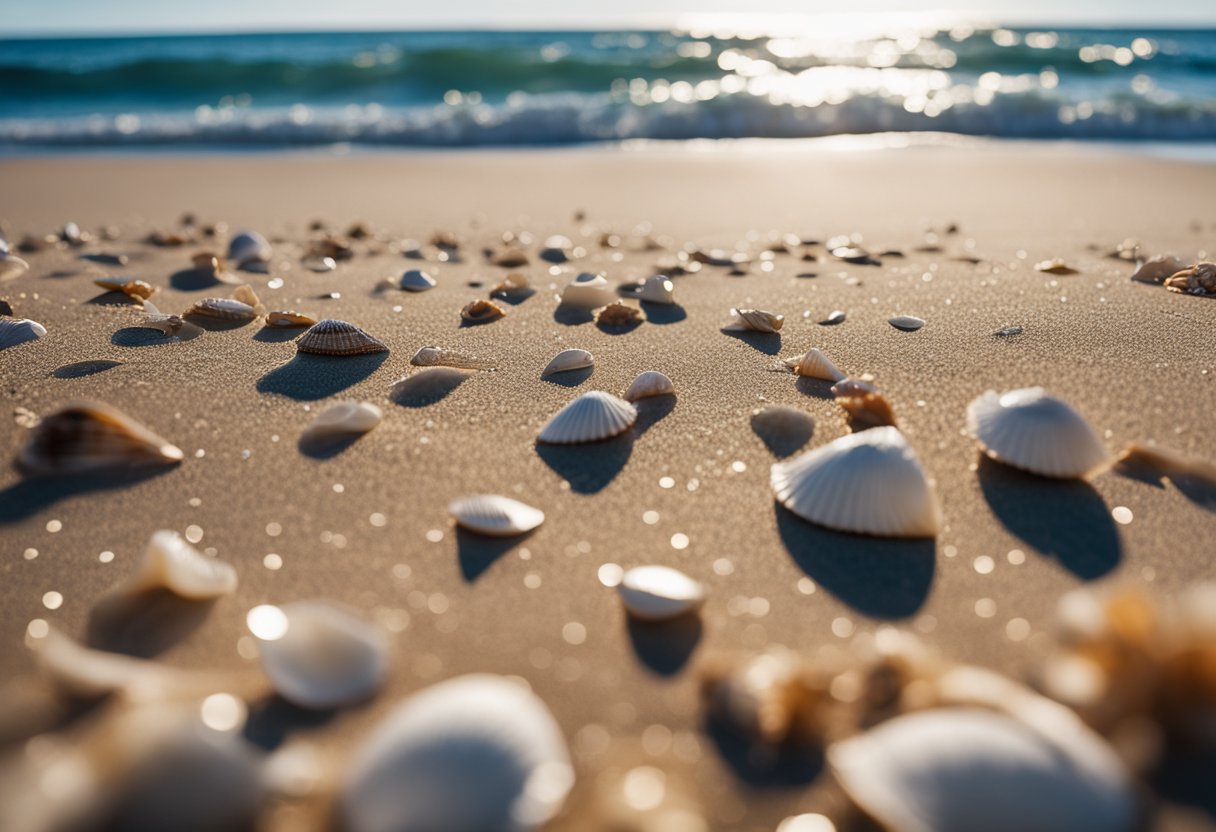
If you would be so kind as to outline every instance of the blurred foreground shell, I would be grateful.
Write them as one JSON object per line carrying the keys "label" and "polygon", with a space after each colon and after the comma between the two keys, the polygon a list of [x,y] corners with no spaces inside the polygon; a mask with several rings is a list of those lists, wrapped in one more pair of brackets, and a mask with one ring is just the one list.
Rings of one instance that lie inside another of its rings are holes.
{"label": "blurred foreground shell", "polygon": [[808,352],[801,356],[783,360],[783,364],[799,376],[815,378],[835,382],[841,381],[846,377],[823,352],[816,348],[811,348]]}
{"label": "blurred foreground shell", "polygon": [[453,678],[408,697],[376,728],[355,755],[339,804],[343,827],[351,832],[472,832],[476,830],[523,832],[544,825],[561,807],[575,779],[568,751],[558,725],[544,703],[520,682],[486,674]]}
{"label": "blurred foreground shell", "polygon": [[248,231],[240,233],[233,237],[228,248],[227,259],[240,267],[244,267],[268,262],[272,256],[272,249],[267,239],[257,232]]}
{"label": "blurred foreground shell", "polygon": [[572,348],[561,351],[550,361],[542,371],[541,376],[543,378],[553,374],[592,367],[594,363],[594,357],[588,350]]}
{"label": "blurred foreground shell", "polygon": [[735,318],[722,329],[729,331],[752,331],[771,334],[779,332],[783,326],[784,316],[769,312],[753,309],[732,309],[731,314]]}
{"label": "blurred foreground shell", "polygon": [[1216,296],[1216,263],[1208,262],[1203,262],[1178,272],[1165,280],[1164,286],[1171,291],[1188,294],[1208,296]]}
{"label": "blurred foreground shell", "polygon": [[1061,258],[1054,258],[1035,263],[1035,269],[1040,272],[1057,275],[1071,275],[1078,274],[1079,270],[1069,265],[1066,261]]}
{"label": "blurred foreground shell", "polygon": [[836,398],[836,402],[846,411],[851,426],[860,429],[885,426],[893,426],[897,424],[894,410],[883,394],[869,382],[852,379],[844,379],[833,385],[831,391]]}
{"label": "blurred foreground shell", "polygon": [[296,341],[298,352],[324,355],[345,356],[389,352],[387,346],[360,328],[350,323],[340,320],[324,319],[314,325]]}
{"label": "blurred foreground shell", "polygon": [[461,309],[461,317],[466,323],[475,324],[487,323],[505,317],[506,311],[492,301],[484,299],[479,299],[471,302]]}
{"label": "blurred foreground shell", "polygon": [[580,396],[563,407],[542,429],[538,438],[540,442],[554,444],[571,444],[598,441],[610,438],[626,431],[637,420],[637,410],[632,404],[603,391],[591,391]]}
{"label": "blurred foreground shell", "polygon": [[487,360],[435,346],[427,346],[419,349],[409,362],[413,365],[424,367],[442,366],[463,369],[489,370],[495,367],[492,361]]}
{"label": "blurred foreground shell", "polygon": [[673,395],[675,391],[674,385],[669,377],[659,371],[644,371],[638,375],[630,385],[623,397],[626,401],[635,402],[644,398],[669,395]]}
{"label": "blurred foreground shell", "polygon": [[841,531],[892,537],[934,537],[940,529],[941,517],[936,497],[919,460],[899,430],[892,427],[882,427],[842,437],[787,461],[774,464],[771,471],[771,484],[779,503],[802,518]]}
{"label": "blurred foreground shell", "polygon": [[99,287],[114,292],[120,292],[130,297],[143,300],[151,297],[158,290],[145,281],[134,278],[105,277],[95,279],[94,283]]}
{"label": "blurred foreground shell", "polygon": [[970,403],[967,410],[967,429],[981,444],[986,455],[999,462],[1044,476],[1058,478],[1081,478],[1093,474],[1107,463],[1108,455],[1099,438],[1083,417],[1063,401],[1036,387],[1000,393],[988,391]]}
{"label": "blurred foreground shell", "polygon": [[448,511],[462,528],[488,536],[504,537],[524,534],[538,527],[546,519],[543,512],[517,500],[498,495],[478,495],[453,499],[448,506]]}
{"label": "blurred foreground shell", "polygon": [[311,326],[317,323],[315,319],[306,314],[294,311],[272,311],[266,314],[266,325],[275,328],[293,328]]}
{"label": "blurred foreground shell", "polygon": [[363,434],[368,432],[379,424],[383,415],[379,407],[369,402],[341,401],[330,406],[317,415],[313,422],[306,428],[301,437],[303,441],[318,441],[338,436]]}
{"label": "blurred foreground shell", "polygon": [[656,275],[646,279],[637,295],[638,299],[644,302],[667,305],[672,305],[676,303],[674,295],[674,283],[664,275]]}
{"label": "blurred foreground shell", "polygon": [[656,621],[671,619],[696,610],[705,602],[705,588],[697,581],[676,569],[659,565],[633,567],[625,572],[617,589],[623,603],[630,614],[638,619]]}
{"label": "blurred foreground shell", "polygon": [[74,402],[43,418],[26,445],[18,454],[17,461],[22,470],[35,474],[75,474],[103,469],[175,464],[183,459],[183,451],[119,411],[107,405],[94,402]]}
{"label": "blurred foreground shell", "polygon": [[16,279],[28,271],[29,265],[25,260],[11,253],[7,242],[0,239],[0,282]]}
{"label": "blurred foreground shell", "polygon": [[0,321],[0,351],[19,344],[38,339],[47,333],[46,328],[39,323],[28,319],[5,319]]}
{"label": "blurred foreground shell", "polygon": [[584,308],[589,310],[600,307],[612,302],[613,296],[607,280],[601,275],[585,272],[575,277],[565,288],[561,294],[561,303]]}
{"label": "blurred foreground shell", "polygon": [[1162,284],[1170,277],[1185,269],[1187,265],[1178,258],[1172,255],[1158,255],[1142,263],[1131,276],[1131,280],[1145,283]]}
{"label": "blurred foreground shell", "polygon": [[128,582],[128,589],[136,593],[153,589],[165,589],[183,598],[194,600],[210,600],[232,593],[237,588],[237,573],[231,565],[219,559],[202,554],[176,532],[169,530],[161,530],[154,533],[145,549],[143,557],[135,573]]}
{"label": "blurred foreground shell", "polygon": [[400,289],[412,292],[423,292],[434,288],[437,284],[434,278],[424,271],[417,269],[410,269],[403,274],[399,282]]}
{"label": "blurred foreground shell", "polygon": [[140,696],[153,696],[166,685],[175,672],[156,662],[84,647],[57,629],[51,628],[45,636],[28,640],[35,662],[58,687],[71,696],[86,698],[98,697],[121,691],[130,691]]}
{"label": "blurred foreground shell", "polygon": [[510,299],[531,293],[528,277],[519,273],[509,273],[489,291],[492,297],[500,297]]}
{"label": "blurred foreground shell", "polygon": [[711,716],[738,731],[774,746],[791,740],[802,739],[813,722],[817,693],[797,655],[785,648],[773,646],[758,654],[741,658],[729,658],[708,662],[703,667],[702,688]]}

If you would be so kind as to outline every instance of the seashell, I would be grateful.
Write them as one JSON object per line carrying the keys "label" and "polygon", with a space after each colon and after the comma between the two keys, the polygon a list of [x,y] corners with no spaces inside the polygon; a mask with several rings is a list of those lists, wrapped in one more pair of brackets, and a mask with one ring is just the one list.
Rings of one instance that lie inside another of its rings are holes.
{"label": "seashell", "polygon": [[908,332],[917,331],[925,325],[925,320],[914,316],[897,316],[889,319],[889,324],[897,329]]}
{"label": "seashell", "polygon": [[752,411],[750,420],[752,429],[772,452],[779,456],[787,456],[802,447],[813,435],[814,421],[810,414],[802,410],[788,406],[774,405]]}
{"label": "seashell", "polygon": [[615,301],[598,310],[596,314],[596,321],[599,326],[613,328],[630,326],[641,322],[642,318],[640,310],[635,307],[627,305],[619,301]]}
{"label": "seashell", "polygon": [[354,257],[355,252],[351,244],[345,239],[331,235],[309,241],[305,251],[305,259],[320,260],[348,260]]}
{"label": "seashell", "polygon": [[153,589],[165,589],[188,600],[211,600],[234,592],[238,583],[236,571],[230,564],[199,552],[175,531],[161,530],[153,534],[146,548],[140,564],[128,583],[128,589],[133,592],[141,592]]}
{"label": "seashell", "polygon": [[702,687],[711,714],[717,719],[770,745],[777,745],[792,739],[806,727],[808,711],[814,703],[815,691],[808,683],[804,669],[796,654],[785,648],[774,646],[757,655],[726,662],[711,663],[705,666]]}
{"label": "seashell", "polygon": [[309,315],[294,311],[272,311],[266,314],[266,325],[275,328],[291,328],[311,326],[318,322]]}
{"label": "seashell", "polygon": [[239,267],[244,267],[254,264],[268,263],[272,256],[272,249],[267,239],[257,232],[241,232],[232,238],[228,248],[227,259]]}
{"label": "seashell", "polygon": [[279,695],[297,706],[320,710],[330,709],[366,700],[379,688],[388,670],[389,649],[388,640],[379,628],[351,612],[325,601],[297,601],[279,607],[261,606],[249,611],[248,624],[255,637],[262,668]]}
{"label": "seashell", "polygon": [[0,298],[0,316],[12,318],[14,316],[14,312],[10,303],[6,300]]}
{"label": "seashell", "polygon": [[722,328],[728,331],[752,331],[771,334],[779,332],[784,322],[784,316],[760,310],[750,309],[732,309],[731,313],[735,319]]}
{"label": "seashell", "polygon": [[585,272],[575,277],[565,288],[561,294],[561,303],[591,309],[605,306],[613,301],[612,293],[607,280],[601,275]]}
{"label": "seashell", "polygon": [[179,463],[185,456],[181,450],[119,411],[107,405],[94,402],[73,402],[43,419],[17,457],[17,464],[28,473],[53,475],[82,473],[102,469]]}
{"label": "seashell", "polygon": [[633,425],[637,417],[637,410],[632,404],[603,391],[592,391],[583,394],[569,403],[550,419],[540,432],[538,439],[541,443],[560,444],[572,444],[604,440],[624,432]]}
{"label": "seashell", "polygon": [[138,298],[143,300],[151,297],[157,290],[145,281],[133,278],[109,277],[94,279],[95,285],[108,291],[121,292],[129,297]]}
{"label": "seashell", "polygon": [[544,703],[521,682],[487,674],[474,674],[448,680],[408,697],[376,728],[355,755],[338,804],[342,827],[350,832],[472,832],[476,830],[523,832],[543,826],[561,807],[574,781],[574,772],[561,730]]}
{"label": "seashell", "polygon": [[193,241],[194,237],[192,232],[188,234],[182,234],[172,231],[154,230],[147,235],[146,240],[148,244],[160,247],[179,247]]}
{"label": "seashell", "polygon": [[183,314],[229,320],[251,320],[264,313],[264,308],[251,287],[247,284],[236,287],[231,298],[205,298],[195,304]]}
{"label": "seashell", "polygon": [[422,292],[434,288],[437,284],[434,278],[424,271],[417,269],[410,269],[403,274],[399,284],[401,289],[412,292]]}
{"label": "seashell", "polygon": [[461,311],[461,317],[468,324],[481,324],[491,322],[505,316],[507,312],[490,300],[478,299],[467,304]]}
{"label": "seashell", "polygon": [[411,365],[426,367],[443,366],[461,369],[489,370],[495,367],[493,362],[435,346],[421,347],[410,361]]}
{"label": "seashell", "polygon": [[994,336],[1003,338],[1015,336],[1024,332],[1024,327],[1017,325],[1003,327],[993,333]]}
{"label": "seashell", "polygon": [[437,230],[432,233],[429,241],[432,246],[442,249],[453,251],[457,250],[460,246],[460,242],[457,236],[452,232],[444,230]]}
{"label": "seashell", "polygon": [[553,263],[562,263],[572,259],[574,246],[570,239],[561,235],[553,235],[546,239],[539,253],[541,259]]}
{"label": "seashell", "polygon": [[641,620],[658,621],[674,618],[698,610],[704,602],[706,595],[704,587],[698,582],[676,569],[659,565],[650,565],[631,568],[625,572],[617,589],[622,601],[630,615]]}
{"label": "seashell", "polygon": [[867,382],[851,379],[844,379],[831,387],[837,402],[847,413],[850,425],[858,429],[896,425],[896,418],[892,407],[885,397],[872,385]]}
{"label": "seashell", "polygon": [[637,294],[639,300],[651,303],[668,305],[672,305],[676,303],[674,296],[674,283],[664,275],[655,275],[645,280]]}
{"label": "seashell", "polygon": [[180,316],[162,313],[150,300],[145,300],[142,305],[146,314],[141,326],[159,331],[166,336],[174,337],[181,341],[186,341],[198,336],[203,332],[202,328],[185,320]]}
{"label": "seashell", "polygon": [[643,398],[670,395],[674,395],[675,389],[671,379],[663,373],[656,371],[644,371],[637,376],[626,391],[623,397],[626,401],[635,402]]}
{"label": "seashell", "polygon": [[934,537],[940,529],[941,517],[936,497],[918,458],[898,429],[887,426],[845,436],[785,462],[774,463],[771,470],[771,484],[778,501],[793,513],[807,520],[836,530],[890,537]]}
{"label": "seashell", "polygon": [[833,326],[843,323],[846,319],[846,313],[840,310],[834,310],[819,324]]}
{"label": "seashell", "polygon": [[84,647],[57,629],[52,627],[45,636],[28,639],[36,663],[57,685],[70,695],[85,698],[94,698],[120,691],[139,689],[145,693],[163,687],[172,671],[158,663],[121,654]]}
{"label": "seashell", "polygon": [[800,376],[815,378],[835,382],[841,381],[846,378],[845,374],[838,369],[823,352],[816,348],[812,348],[802,356],[783,360],[782,363]]}
{"label": "seashell", "polygon": [[1216,296],[1216,263],[1208,262],[1202,262],[1180,271],[1165,280],[1164,285],[1168,290],[1176,292],[1197,295]]}
{"label": "seashell", "polygon": [[863,265],[881,265],[881,262],[875,258],[867,251],[859,247],[850,245],[834,247],[830,253],[838,259],[852,264]]}
{"label": "seashell", "polygon": [[29,319],[2,319],[0,323],[0,351],[26,342],[35,340],[47,334],[46,328],[39,323]]}
{"label": "seashell", "polygon": [[1079,829],[1127,832],[1138,826],[1136,803],[1126,770],[1108,745],[1092,735],[1083,743],[1039,731],[1008,716],[973,708],[942,708],[898,716],[865,733],[831,745],[826,757],[837,780],[857,805],[886,828],[903,832],[1020,832],[1072,832]]}
{"label": "seashell", "polygon": [[593,354],[586,350],[575,348],[564,350],[556,355],[546,366],[541,374],[541,378],[557,373],[587,368],[594,365]]}
{"label": "seashell", "polygon": [[303,266],[314,273],[327,273],[337,270],[337,260],[331,256],[306,256],[301,261]]}
{"label": "seashell", "polygon": [[530,293],[529,279],[524,275],[519,273],[511,273],[491,289],[490,294],[493,297],[511,298]]}
{"label": "seashell", "polygon": [[369,402],[343,401],[332,405],[321,412],[302,434],[302,441],[318,441],[340,435],[361,434],[369,432],[381,422],[383,414],[380,408]]}
{"label": "seashell", "polygon": [[1140,264],[1130,279],[1134,281],[1156,284],[1163,284],[1168,278],[1185,269],[1186,265],[1177,257],[1167,254],[1154,257]]}
{"label": "seashell", "polygon": [[387,346],[360,328],[350,323],[340,320],[324,319],[314,325],[296,341],[298,352],[313,354],[347,356],[386,352],[390,351]]}
{"label": "seashell", "polygon": [[1038,271],[1045,273],[1057,275],[1071,275],[1078,274],[1079,270],[1074,268],[1067,264],[1065,260],[1061,258],[1053,258],[1036,263],[1034,268]]}
{"label": "seashell", "polygon": [[0,282],[10,281],[19,277],[29,270],[29,265],[25,260],[11,253],[7,242],[0,239]]}
{"label": "seashell", "polygon": [[513,499],[496,495],[478,495],[455,499],[449,503],[448,510],[460,527],[488,536],[506,537],[524,534],[538,527],[545,519],[544,512]]}
{"label": "seashell", "polygon": [[1099,438],[1081,415],[1064,402],[1036,387],[1000,393],[988,391],[970,403],[967,410],[967,429],[982,445],[986,455],[997,461],[1044,476],[1058,478],[1082,478],[1094,473],[1108,462],[1108,455]]}
{"label": "seashell", "polygon": [[517,268],[528,264],[529,260],[526,252],[514,246],[508,245],[504,245],[498,251],[488,254],[490,262],[494,265],[505,268]]}
{"label": "seashell", "polygon": [[1208,489],[1216,489],[1216,465],[1163,447],[1132,442],[1119,456],[1118,461],[1121,467],[1132,470],[1145,469],[1156,471],[1177,482],[1189,482],[1206,485]]}
{"label": "seashell", "polygon": [[73,246],[82,245],[90,239],[90,235],[83,233],[77,224],[69,221],[63,225],[59,235],[60,240]]}

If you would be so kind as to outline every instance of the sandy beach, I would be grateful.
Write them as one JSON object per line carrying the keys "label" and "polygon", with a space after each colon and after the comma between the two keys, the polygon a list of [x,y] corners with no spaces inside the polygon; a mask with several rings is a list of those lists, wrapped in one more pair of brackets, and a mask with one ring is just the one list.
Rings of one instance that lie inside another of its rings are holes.
{"label": "sandy beach", "polygon": [[[976,142],[870,150],[756,142],[553,150],[34,157],[0,160],[3,237],[44,236],[71,220],[92,233],[113,224],[118,240],[28,254],[30,273],[0,288],[18,315],[46,325],[46,337],[0,353],[5,408],[0,454],[11,460],[28,436],[14,413],[47,414],[72,399],[103,400],[138,419],[186,451],[180,466],[101,486],[29,480],[8,466],[0,474],[0,679],[0,733],[7,746],[57,724],[24,642],[30,620],[43,619],[84,641],[195,668],[257,667],[244,619],[252,606],[324,597],[362,611],[393,633],[391,677],[372,702],[318,718],[268,703],[254,706],[249,736],[264,748],[305,737],[338,762],[404,694],[474,670],[523,677],[550,707],[570,744],[581,789],[612,770],[648,762],[685,773],[714,830],[771,830],[786,815],[827,810],[840,798],[818,765],[765,769],[706,728],[697,669],[707,658],[783,644],[814,661],[891,626],[912,632],[946,656],[1022,677],[1046,651],[1058,598],[1078,586],[1130,585],[1167,598],[1214,574],[1212,496],[1107,472],[1089,482],[1039,480],[984,460],[963,427],[966,404],[985,391],[1042,385],[1076,406],[1113,452],[1141,440],[1211,460],[1216,390],[1216,302],[1130,281],[1133,265],[1104,255],[1127,237],[1191,262],[1216,252],[1216,166],[1123,153],[1110,147]],[[946,526],[936,540],[890,540],[835,533],[804,522],[775,504],[768,471],[777,459],[748,423],[753,409],[775,403],[803,409],[815,419],[809,449],[849,432],[826,383],[772,371],[776,360],[820,347],[849,375],[874,374],[937,488]],[[157,249],[142,240],[185,214],[267,234],[276,247],[270,275],[245,275],[266,305],[355,322],[390,347],[389,354],[315,364],[296,358],[295,333],[236,326],[178,344],[130,346],[141,313],[92,284],[106,273],[138,277],[159,288],[153,302],[170,313],[230,289],[191,280],[189,255],[213,244]],[[677,307],[619,335],[555,315],[557,292],[579,271],[603,272],[615,284],[652,276],[659,260],[688,245],[758,253],[776,231],[819,240],[856,232],[872,250],[901,249],[877,267],[781,254],[737,277],[714,265],[674,279]],[[239,589],[175,627],[137,624],[117,634],[96,621],[95,604],[129,574],[153,531],[184,532],[239,570]],[[621,393],[641,370],[666,372],[676,387],[674,402],[647,402],[632,434],[597,446],[538,447],[536,432],[565,403],[588,389]],[[673,565],[706,584],[709,599],[698,618],[667,627],[632,624],[597,572],[604,563]],[[482,257],[509,230],[534,236],[525,272],[538,292],[489,325],[461,327],[460,311],[508,272]],[[546,523],[525,538],[492,541],[453,528],[448,500],[477,492],[509,495],[544,510]],[[434,401],[392,401],[388,392],[418,348],[432,343],[495,362]],[[322,406],[337,399],[369,400],[385,410],[380,426],[332,456],[302,454],[298,437]],[[1214,829],[1210,763],[1163,779],[1154,829]],[[439,286],[420,295],[376,288],[418,264],[396,248],[442,228],[461,239],[461,262],[424,264]],[[377,235],[330,274],[302,269],[299,257],[314,219],[340,231],[361,220]],[[779,337],[723,334],[731,307],[758,307],[786,315]],[[549,359],[570,346],[592,351],[595,371],[561,383],[539,377]],[[554,268],[533,255],[550,234],[568,235],[587,255]],[[61,365],[105,358],[122,364],[87,377],[57,378]],[[266,829],[320,828],[321,820],[298,814],[267,817]],[[953,224],[939,252],[916,252],[927,230]],[[1033,264],[1059,256],[1080,273],[1044,275]],[[125,267],[80,259],[81,250],[128,255]],[[923,317],[921,330],[903,333],[886,322],[895,314]],[[603,232],[622,235],[620,248],[600,248]],[[848,313],[842,325],[819,325],[833,309]],[[45,593],[61,593],[62,605],[48,610]],[[640,250],[647,234],[665,248]]]}

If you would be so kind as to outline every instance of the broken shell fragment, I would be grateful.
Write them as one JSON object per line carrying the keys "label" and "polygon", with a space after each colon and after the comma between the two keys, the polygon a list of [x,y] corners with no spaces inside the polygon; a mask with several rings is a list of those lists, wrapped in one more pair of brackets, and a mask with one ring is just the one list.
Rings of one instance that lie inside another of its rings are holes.
{"label": "broken shell fragment", "polygon": [[1208,262],[1202,262],[1180,271],[1165,280],[1164,284],[1167,289],[1174,292],[1205,296],[1216,296],[1216,263]]}
{"label": "broken shell fragment", "polygon": [[134,278],[107,277],[94,280],[95,285],[108,291],[120,292],[130,297],[143,300],[149,298],[156,292],[156,288],[152,286],[145,281]]}
{"label": "broken shell fragment", "polygon": [[1163,284],[1170,277],[1185,269],[1186,265],[1179,258],[1167,254],[1154,257],[1140,264],[1130,279],[1134,281],[1155,284]]}
{"label": "broken shell fragment", "polygon": [[638,308],[625,304],[619,301],[615,301],[596,311],[596,324],[602,327],[616,328],[632,326],[641,322],[642,316]]}
{"label": "broken shell fragment", "polygon": [[601,275],[585,272],[575,277],[565,288],[561,294],[561,303],[588,309],[594,309],[611,303],[613,299],[612,293],[607,280]]}
{"label": "broken shell fragment", "polygon": [[298,352],[323,355],[346,356],[387,352],[390,351],[386,345],[354,324],[339,320],[325,319],[315,324],[296,341]]}
{"label": "broken shell fragment", "polygon": [[0,321],[0,351],[26,342],[35,340],[47,334],[46,328],[39,323],[28,319],[5,319]]}
{"label": "broken shell fragment", "polygon": [[630,615],[641,620],[656,621],[668,620],[697,610],[704,602],[706,594],[702,585],[682,572],[666,566],[652,565],[632,568],[625,572],[617,589],[622,601]]}
{"label": "broken shell fragment", "polygon": [[165,589],[183,598],[191,600],[210,600],[232,593],[237,588],[237,573],[231,565],[219,559],[202,554],[175,531],[161,530],[154,533],[147,546],[140,564],[127,585],[132,592],[139,592],[155,589]]}
{"label": "broken shell fragment", "polygon": [[862,380],[846,379],[834,384],[831,390],[837,401],[846,412],[851,426],[860,429],[896,425],[896,418],[892,407],[883,394],[871,384]]}
{"label": "broken shell fragment", "polygon": [[442,366],[460,369],[479,370],[488,370],[496,367],[492,361],[487,360],[435,346],[427,346],[419,349],[410,361],[411,365],[426,367]]}
{"label": "broken shell fragment", "polygon": [[1081,415],[1062,400],[1050,395],[1040,387],[1001,392],[988,391],[970,403],[967,410],[967,429],[981,444],[986,455],[999,462],[1044,476],[1056,478],[1081,478],[1091,475],[1107,464],[1108,455],[1100,439]]}
{"label": "broken shell fragment", "polygon": [[771,484],[777,499],[783,506],[804,519],[836,530],[887,537],[934,537],[940,529],[941,517],[937,499],[917,456],[898,429],[887,426],[848,435],[785,462],[774,463],[771,470]]}
{"label": "broken shell fragment", "polygon": [[228,248],[227,259],[240,267],[268,263],[272,256],[272,249],[267,239],[257,232],[242,232],[233,237]]}
{"label": "broken shell fragment", "polygon": [[917,331],[925,325],[925,320],[914,316],[897,316],[889,319],[890,325],[902,331],[910,332]]}
{"label": "broken shell fragment", "polygon": [[670,395],[675,393],[674,385],[669,377],[659,371],[644,371],[637,376],[631,384],[623,397],[626,401],[635,402],[643,398]]}
{"label": "broken shell fragment", "polygon": [[674,296],[674,283],[664,275],[655,275],[646,279],[636,297],[643,302],[667,305],[672,305],[676,303]]}
{"label": "broken shell fragment", "polygon": [[399,282],[400,289],[412,292],[421,292],[429,290],[435,287],[438,283],[427,272],[417,269],[411,269],[404,272]]}
{"label": "broken shell fragment", "polygon": [[1063,258],[1054,258],[1035,263],[1035,269],[1040,272],[1057,275],[1071,275],[1078,274],[1079,270],[1070,266]]}
{"label": "broken shell fragment", "polygon": [[839,370],[823,352],[816,348],[812,348],[802,356],[783,360],[783,364],[800,376],[815,378],[835,382],[841,381],[846,378],[845,374]]}
{"label": "broken shell fragment", "polygon": [[540,375],[543,378],[553,374],[587,368],[594,365],[593,354],[586,350],[575,348],[571,348],[558,353],[546,366]]}
{"label": "broken shell fragment", "polygon": [[629,429],[637,419],[637,410],[632,404],[603,391],[591,391],[580,396],[569,403],[553,416],[540,432],[538,439],[541,443],[558,444],[572,444],[599,441],[613,437]]}
{"label": "broken shell fragment", "polygon": [[307,442],[319,441],[342,435],[356,435],[369,432],[379,424],[383,414],[379,407],[369,402],[343,401],[334,404],[322,411],[302,434],[301,440]]}
{"label": "broken shell fragment", "polygon": [[506,316],[506,311],[492,301],[484,299],[479,299],[471,302],[461,309],[461,319],[470,324],[480,324],[492,322]]}
{"label": "broken shell fragment", "polygon": [[546,519],[543,512],[519,501],[499,495],[478,495],[451,500],[447,508],[459,526],[474,532],[488,536],[505,537],[526,534],[539,526]]}
{"label": "broken shell fragment", "polygon": [[735,319],[722,328],[728,331],[752,331],[769,334],[780,332],[784,321],[784,316],[766,311],[751,309],[732,309],[731,314]]}
{"label": "broken shell fragment", "polygon": [[101,469],[174,464],[180,462],[184,455],[180,449],[116,409],[104,404],[93,402],[74,402],[43,418],[17,457],[18,465],[28,473],[53,475],[82,473]]}
{"label": "broken shell fragment", "polygon": [[311,326],[317,323],[315,319],[306,314],[294,311],[276,310],[266,314],[266,325],[273,328],[294,328]]}
{"label": "broken shell fragment", "polygon": [[173,337],[181,341],[186,341],[198,336],[203,332],[202,328],[185,320],[180,316],[163,313],[149,300],[145,300],[142,305],[146,316],[140,325],[144,328],[154,329],[169,337]]}

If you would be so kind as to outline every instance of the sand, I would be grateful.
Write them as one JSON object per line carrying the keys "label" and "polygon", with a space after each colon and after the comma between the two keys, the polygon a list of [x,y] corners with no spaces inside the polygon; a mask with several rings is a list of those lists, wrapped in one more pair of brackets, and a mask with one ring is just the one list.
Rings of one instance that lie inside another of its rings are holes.
{"label": "sand", "polygon": [[[1216,167],[1082,147],[984,144],[861,151],[760,142],[731,145],[486,152],[72,157],[3,160],[4,232],[11,241],[73,221],[88,229],[117,224],[122,239],[98,247],[132,257],[125,269],[86,264],[69,251],[32,254],[33,272],[0,293],[51,332],[42,340],[0,353],[5,404],[0,455],[10,459],[27,436],[10,415],[19,406],[43,414],[71,399],[96,398],[125,410],[187,451],[180,467],[108,487],[30,483],[8,468],[0,474],[0,677],[25,686],[32,668],[22,637],[31,618],[184,667],[241,668],[245,611],[257,604],[323,597],[346,603],[396,629],[392,678],[374,702],[319,720],[263,713],[250,734],[272,747],[285,724],[340,756],[405,693],[459,673],[486,671],[524,676],[558,716],[585,782],[608,766],[656,760],[689,772],[717,829],[772,829],[783,816],[828,805],[827,777],[810,768],[759,770],[705,732],[695,668],[706,657],[782,643],[812,657],[887,625],[911,629],[948,656],[1020,674],[1044,651],[1057,598],[1078,586],[1127,583],[1169,595],[1213,574],[1213,507],[1175,488],[1106,473],[1089,484],[1044,482],[982,462],[962,427],[965,405],[982,391],[1043,384],[1073,403],[1116,450],[1137,439],[1212,458],[1211,420],[1216,404],[1216,302],[1129,282],[1130,266],[1097,253],[1132,235],[1149,251],[1191,256],[1216,247],[1211,205]],[[848,431],[825,385],[770,371],[776,357],[820,347],[848,373],[873,372],[939,489],[947,526],[935,542],[880,541],[824,531],[775,508],[767,477],[774,457],[749,426],[750,411],[766,403],[799,406],[815,417],[813,447]],[[647,277],[661,252],[600,251],[601,229],[627,234],[640,225],[674,245],[729,246],[775,230],[820,238],[859,231],[871,247],[906,250],[877,268],[776,256],[774,270],[735,277],[716,267],[675,280],[682,312],[619,335],[554,319],[553,289],[567,281],[536,261],[523,270],[541,290],[493,325],[461,328],[458,310],[501,276],[479,253],[505,230],[568,234],[591,253],[563,271],[605,270],[613,282]],[[276,291],[251,276],[265,303],[355,322],[390,345],[390,355],[339,363],[324,375],[295,359],[294,344],[255,325],[211,333],[185,344],[132,348],[119,332],[140,318],[131,306],[98,304],[91,276],[129,273],[161,287],[156,304],[176,312],[212,291],[178,275],[195,249],[156,249],[137,241],[188,212],[279,238]],[[241,573],[240,589],[182,627],[118,634],[90,625],[90,609],[129,573],[153,530],[190,528]],[[318,275],[300,269],[297,252],[313,218],[340,228],[357,219],[393,240],[450,228],[466,242],[464,263],[428,265],[440,285],[428,294],[373,293],[376,283],[417,264],[387,250]],[[622,391],[640,370],[665,371],[678,389],[674,405],[648,409],[635,438],[579,449],[538,449],[533,438],[549,416],[582,390]],[[664,630],[627,625],[619,599],[596,578],[601,564],[672,564],[706,583],[710,598],[698,622]],[[417,348],[434,343],[498,362],[428,406],[401,406],[387,397]],[[501,492],[544,509],[548,521],[524,540],[494,542],[455,532],[444,508],[453,496]],[[297,438],[320,406],[336,397],[369,400],[385,409],[383,424],[333,457],[302,455]],[[787,315],[781,338],[738,338],[718,331],[732,306],[757,306]],[[597,366],[574,387],[540,380],[540,368],[567,346],[592,350]],[[914,253],[925,227],[960,224],[946,254]],[[86,378],[56,379],[57,366],[90,359],[118,359],[123,365]],[[1183,787],[1161,828],[1205,828]],[[1082,270],[1077,276],[1043,275],[1031,264],[1058,255]],[[2,725],[10,742],[37,729],[27,707]],[[924,329],[906,334],[886,324],[897,313],[924,317]],[[1032,635],[1016,642],[1006,633],[1011,619],[1026,619]],[[840,327],[815,324],[835,308],[849,313]],[[976,266],[949,258],[965,246],[985,261]],[[1130,525],[1111,519],[1117,505],[1132,510]],[[57,610],[42,604],[49,590],[64,596]],[[1008,339],[991,334],[1013,324],[1025,331]]]}

